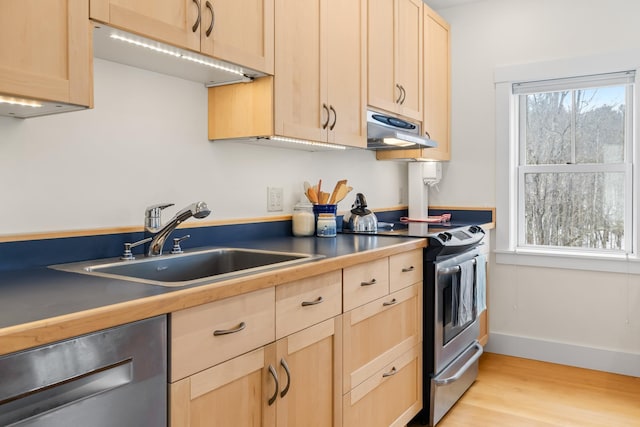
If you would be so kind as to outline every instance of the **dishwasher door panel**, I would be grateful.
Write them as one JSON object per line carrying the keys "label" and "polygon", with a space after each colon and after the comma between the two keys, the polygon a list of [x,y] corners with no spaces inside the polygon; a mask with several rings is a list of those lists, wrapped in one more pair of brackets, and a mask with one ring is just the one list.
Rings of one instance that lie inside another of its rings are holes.
{"label": "dishwasher door panel", "polygon": [[0,357],[0,425],[31,426],[73,426],[89,425],[98,427],[119,425],[144,426],[166,426],[167,414],[166,376],[167,368],[167,329],[165,315],[97,332],[33,349]]}

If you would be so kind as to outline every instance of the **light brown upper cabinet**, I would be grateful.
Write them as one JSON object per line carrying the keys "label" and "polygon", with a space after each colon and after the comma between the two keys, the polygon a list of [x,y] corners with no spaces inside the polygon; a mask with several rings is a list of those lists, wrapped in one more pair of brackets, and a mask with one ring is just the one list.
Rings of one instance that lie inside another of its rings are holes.
{"label": "light brown upper cabinet", "polygon": [[127,0],[90,0],[90,13],[92,19],[163,42],[209,55],[214,57],[273,75],[273,0],[138,0],[134,2]]}
{"label": "light brown upper cabinet", "polygon": [[40,0],[1,0],[0,8],[0,95],[74,104],[86,107],[92,105],[92,56],[88,4],[82,0],[52,0],[44,2]]}
{"label": "light brown upper cabinet", "polygon": [[423,40],[423,2],[419,0],[369,0],[368,6],[368,105],[415,120],[422,120]]}
{"label": "light brown upper cabinet", "polygon": [[276,28],[275,133],[293,137],[362,147],[366,147],[365,88],[363,84],[365,77],[364,43],[365,39],[364,1],[318,0],[276,0]]}
{"label": "light brown upper cabinet", "polygon": [[366,0],[344,1],[337,0],[276,0],[275,11],[275,76],[258,79],[253,83],[209,88],[209,140],[221,139],[277,136],[365,148],[366,144],[366,62],[365,57],[366,27]]}
{"label": "light brown upper cabinet", "polygon": [[424,93],[424,111],[423,130],[429,133],[430,137],[438,143],[437,148],[423,149],[421,157],[436,160],[451,160],[450,135],[451,96],[450,77],[450,53],[449,24],[432,10],[425,5],[424,9],[425,37],[424,66],[425,70]]}
{"label": "light brown upper cabinet", "polygon": [[424,18],[424,84],[423,133],[427,133],[438,145],[434,148],[423,149],[378,151],[376,154],[378,159],[420,159],[444,161],[451,160],[450,132],[451,101],[450,70],[450,28],[448,23],[425,4],[423,8]]}

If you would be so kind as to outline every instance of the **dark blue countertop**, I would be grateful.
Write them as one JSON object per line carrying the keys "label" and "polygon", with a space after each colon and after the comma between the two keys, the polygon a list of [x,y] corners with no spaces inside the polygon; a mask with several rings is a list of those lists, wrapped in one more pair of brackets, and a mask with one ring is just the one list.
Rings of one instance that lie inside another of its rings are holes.
{"label": "dark blue countertop", "polygon": [[[68,314],[153,296],[172,293],[192,287],[203,286],[198,284],[184,287],[167,287],[61,271],[45,267],[35,267],[0,272],[0,329]],[[408,241],[403,237],[354,235],[340,235],[334,238],[300,237],[288,237],[261,239],[234,243],[232,247],[281,251],[323,255],[325,258],[310,263],[315,263],[334,258],[358,254],[366,251],[388,247]],[[2,346],[2,339],[0,335],[0,349]]]}

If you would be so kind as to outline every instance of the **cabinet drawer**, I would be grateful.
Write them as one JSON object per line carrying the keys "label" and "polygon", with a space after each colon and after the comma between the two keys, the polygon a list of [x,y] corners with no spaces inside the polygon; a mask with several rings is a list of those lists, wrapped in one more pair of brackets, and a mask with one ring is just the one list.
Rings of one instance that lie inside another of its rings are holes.
{"label": "cabinet drawer", "polygon": [[403,427],[417,414],[422,407],[422,352],[421,345],[417,345],[401,355],[343,397],[344,426],[391,427]]}
{"label": "cabinet drawer", "polygon": [[273,341],[275,336],[275,288],[266,289],[217,301],[172,313],[171,318],[171,382],[175,381]]}
{"label": "cabinet drawer", "polygon": [[389,260],[390,293],[423,280],[423,250],[421,249],[411,251],[391,256]]}
{"label": "cabinet drawer", "polygon": [[361,264],[343,269],[343,303],[345,312],[381,297],[386,296],[389,292],[389,262],[388,258],[385,258]]}
{"label": "cabinet drawer", "polygon": [[341,271],[332,272],[278,286],[276,290],[276,340],[315,324],[338,315],[342,312],[342,290]]}
{"label": "cabinet drawer", "polygon": [[422,319],[421,315],[422,297],[422,284],[418,283],[344,314],[343,327],[343,373],[343,393],[347,392],[364,381],[387,364],[422,341]]}

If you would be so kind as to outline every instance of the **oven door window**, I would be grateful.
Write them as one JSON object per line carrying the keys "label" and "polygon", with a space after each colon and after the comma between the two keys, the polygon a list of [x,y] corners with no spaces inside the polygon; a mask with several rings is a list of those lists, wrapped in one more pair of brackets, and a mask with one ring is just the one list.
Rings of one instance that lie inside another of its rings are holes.
{"label": "oven door window", "polygon": [[[465,288],[461,283],[461,273],[458,269],[448,274],[444,274],[439,277],[438,290],[441,298],[443,317],[443,341],[442,345],[445,345],[471,325],[476,318],[475,290],[476,284],[475,266],[472,273],[473,283],[470,288],[466,292],[470,292],[471,300],[467,301],[467,305],[463,305],[463,294],[465,293]],[[465,315],[460,313],[468,313]]]}

